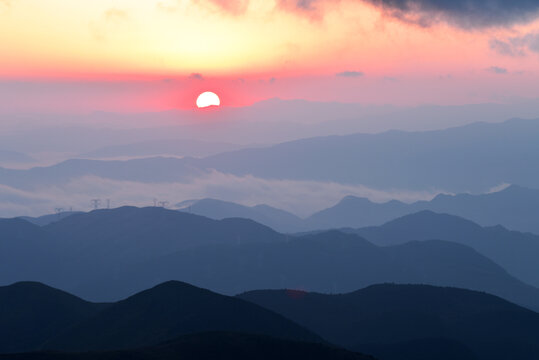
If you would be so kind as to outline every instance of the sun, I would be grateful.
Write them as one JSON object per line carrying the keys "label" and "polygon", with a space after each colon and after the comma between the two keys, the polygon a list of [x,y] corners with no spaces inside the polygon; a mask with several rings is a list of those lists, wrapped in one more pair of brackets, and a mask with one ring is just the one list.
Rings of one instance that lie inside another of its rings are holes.
{"label": "sun", "polygon": [[220,106],[220,99],[217,94],[208,91],[203,93],[199,95],[197,99],[196,104],[198,108],[204,108],[212,106]]}

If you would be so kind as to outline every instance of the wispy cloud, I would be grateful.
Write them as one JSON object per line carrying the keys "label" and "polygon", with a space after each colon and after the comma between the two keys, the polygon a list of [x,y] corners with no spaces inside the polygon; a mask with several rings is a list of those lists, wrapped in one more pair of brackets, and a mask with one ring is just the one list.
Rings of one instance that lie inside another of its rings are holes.
{"label": "wispy cloud", "polygon": [[202,74],[198,73],[192,73],[188,78],[191,80],[204,80],[204,76]]}
{"label": "wispy cloud", "polygon": [[352,78],[363,77],[364,75],[364,73],[359,71],[344,71],[336,74],[334,74],[338,77],[348,77]]}
{"label": "wispy cloud", "polygon": [[110,8],[103,12],[101,16],[98,20],[94,21],[89,24],[89,29],[93,37],[97,40],[101,41],[105,40],[108,34],[116,28],[121,25],[125,23],[129,20],[129,16],[127,11],[115,8]]}
{"label": "wispy cloud", "polygon": [[[368,3],[381,9],[385,15],[395,18],[407,23],[412,23],[423,27],[427,27],[439,22],[445,22],[464,29],[473,29],[491,27],[509,26],[520,23],[525,23],[537,18],[539,14],[539,2],[528,0],[514,0],[510,1],[504,0],[276,0],[277,9],[315,18],[324,17],[324,12],[329,6],[336,5],[344,1]],[[249,0],[198,0],[198,2],[210,4],[230,13],[235,14],[243,14],[249,6]]]}
{"label": "wispy cloud", "polygon": [[489,41],[490,48],[500,54],[514,57],[521,56],[526,56],[530,52],[539,53],[539,32],[532,32],[522,36],[512,37],[502,40],[494,38]]}
{"label": "wispy cloud", "polygon": [[508,74],[508,70],[505,68],[500,67],[496,66],[494,66],[487,68],[486,71],[496,74],[501,74],[499,75]]}

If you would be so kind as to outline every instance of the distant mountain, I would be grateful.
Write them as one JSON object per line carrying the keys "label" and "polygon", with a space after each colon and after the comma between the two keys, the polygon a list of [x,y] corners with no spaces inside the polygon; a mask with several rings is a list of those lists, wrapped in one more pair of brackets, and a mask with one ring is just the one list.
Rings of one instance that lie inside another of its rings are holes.
{"label": "distant mountain", "polygon": [[[21,219],[0,219],[0,285],[6,285],[18,281],[28,280],[37,281],[43,281],[50,277],[57,264],[60,259],[55,253],[51,247],[52,240],[46,232],[40,227]],[[45,258],[44,254],[49,254]]]}
{"label": "distant mountain", "polygon": [[110,294],[131,293],[141,286],[147,287],[163,279],[178,279],[223,293],[232,294],[259,288],[273,289],[294,288],[327,293],[347,292],[370,285],[389,282],[408,284],[425,284],[456,287],[483,291],[497,295],[528,308],[539,309],[539,289],[520,282],[496,264],[467,246],[444,241],[411,242],[406,244],[386,247],[379,247],[355,235],[332,231],[298,238],[283,242],[197,247],[152,260],[144,264],[137,264],[128,269],[106,288],[102,288],[99,292]]}
{"label": "distant mountain", "polygon": [[176,206],[182,211],[208,217],[213,219],[238,218],[247,218],[268,226],[278,231],[285,232],[294,232],[302,229],[302,219],[291,213],[266,205],[260,205],[249,207],[230,202],[212,199],[202,199],[180,203]]}
{"label": "distant mountain", "polygon": [[539,183],[539,170],[536,165],[539,161],[539,120],[513,120],[498,124],[477,123],[465,126],[443,130],[420,132],[391,131],[379,134],[361,134],[320,137],[294,141],[265,148],[241,150],[200,159],[196,166],[237,175],[250,175],[263,178],[324,181],[348,184],[359,184],[378,189],[406,189],[410,190],[441,189],[451,192],[481,192],[504,183],[516,184],[532,187]]}
{"label": "distant mountain", "polygon": [[[21,219],[0,219],[0,269],[0,284],[8,284],[18,281],[37,280],[69,291],[85,298],[103,300],[104,293],[97,293],[95,287],[101,288],[104,284],[109,284],[120,272],[137,264],[192,247],[227,243],[233,245],[251,242],[262,242],[285,241],[287,237],[250,220],[241,219],[213,220],[203,217],[156,207],[144,208],[125,207],[111,210],[99,210],[88,213],[75,214],[40,228]],[[116,298],[104,298],[108,300],[114,300],[134,293],[122,293]],[[136,291],[145,289],[139,286]]]}
{"label": "distant mountain", "polygon": [[145,157],[165,155],[170,155],[194,157],[200,157],[214,155],[219,153],[241,149],[243,146],[226,143],[218,143],[184,139],[162,139],[135,143],[123,145],[117,145],[104,147],[81,155],[82,158],[106,158],[129,157]]}
{"label": "distant mountain", "polygon": [[19,152],[4,150],[0,150],[0,164],[7,164],[24,163],[28,163],[36,160],[27,155]]}
{"label": "distant mountain", "polygon": [[247,360],[272,360],[276,359],[289,360],[307,359],[318,360],[374,360],[374,358],[321,344],[280,339],[262,335],[217,332],[186,335],[174,340],[150,347],[119,351],[79,353],[68,353],[48,352],[4,355],[0,355],[0,359],[13,360],[149,360],[207,360],[224,359]]}
{"label": "distant mountain", "polygon": [[499,264],[511,274],[524,281],[535,286],[539,286],[539,265],[537,261],[539,254],[539,236],[528,233],[522,233],[508,230],[500,226],[484,228],[472,222],[456,216],[436,213],[429,211],[424,211],[406,216],[387,223],[379,227],[369,227],[355,230],[349,229],[345,231],[357,234],[380,246],[401,244],[416,240],[420,241],[436,239],[450,241],[463,244],[471,247]]}
{"label": "distant mountain", "polygon": [[47,225],[52,223],[63,219],[66,217],[76,214],[80,214],[82,212],[67,211],[65,212],[61,212],[56,214],[42,215],[44,216],[34,217],[29,217],[25,216],[19,217],[21,219],[29,222],[36,225],[41,226]]}
{"label": "distant mountain", "polygon": [[[90,175],[113,179],[143,182],[161,182],[184,181],[204,175],[213,170],[238,176],[249,175],[260,178],[334,182],[344,184],[361,184],[374,189],[390,189],[415,190],[438,189],[453,193],[472,192],[482,192],[505,183],[532,187],[539,183],[539,171],[535,165],[539,162],[539,120],[513,120],[498,124],[478,123],[452,129],[422,132],[389,131],[385,133],[319,137],[293,141],[269,147],[238,150],[199,159],[155,158],[121,161],[72,160],[48,167],[25,170],[0,169],[0,183],[20,188],[62,184],[73,178]],[[479,170],[482,176],[475,176]]]}
{"label": "distant mountain", "polygon": [[502,225],[510,229],[539,234],[539,190],[525,188],[517,185],[512,185],[500,191],[491,193],[475,195],[468,194],[448,195],[439,195],[430,201],[421,201],[409,204],[398,201],[392,201],[384,203],[375,203],[365,198],[348,196],[334,206],[315,213],[304,221],[304,230],[312,230],[334,228],[376,226],[402,216],[424,210],[428,210],[460,216],[476,222],[484,226]]}
{"label": "distant mountain", "polygon": [[0,287],[0,353],[22,352],[39,349],[49,339],[51,335],[63,330],[95,314],[107,305],[90,303],[62,291],[51,288],[39,283],[26,283],[14,284],[10,286]]}
{"label": "distant mountain", "polygon": [[206,174],[205,170],[195,167],[191,164],[195,159],[184,159],[159,157],[121,161],[109,161],[76,159],[68,160],[52,166],[31,168],[26,170],[20,170],[0,168],[0,183],[6,185],[17,188],[30,189],[40,186],[64,184],[70,180],[91,175],[109,179],[134,181],[146,183],[153,182],[163,182],[184,181]]}
{"label": "distant mountain", "polygon": [[329,341],[350,349],[364,348],[376,356],[386,360],[431,359],[447,360],[460,359],[494,360],[510,359],[537,359],[539,355],[539,314],[528,310],[491,295],[467,290],[416,285],[388,285],[372,286],[349,294],[327,295],[290,290],[256,291],[243,294],[238,296],[277,312],[316,332]]}

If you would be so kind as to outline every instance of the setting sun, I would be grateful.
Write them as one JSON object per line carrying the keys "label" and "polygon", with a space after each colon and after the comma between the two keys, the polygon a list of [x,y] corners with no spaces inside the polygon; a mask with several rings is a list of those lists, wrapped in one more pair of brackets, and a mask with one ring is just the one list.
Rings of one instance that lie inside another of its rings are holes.
{"label": "setting sun", "polygon": [[198,108],[204,108],[212,106],[220,106],[220,99],[217,94],[216,94],[212,92],[205,92],[201,94],[200,94],[197,99],[196,104]]}

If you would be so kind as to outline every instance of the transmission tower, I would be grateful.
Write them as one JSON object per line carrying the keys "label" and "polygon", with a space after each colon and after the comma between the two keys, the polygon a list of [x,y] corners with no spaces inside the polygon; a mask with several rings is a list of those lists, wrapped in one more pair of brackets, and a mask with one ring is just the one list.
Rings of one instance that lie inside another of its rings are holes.
{"label": "transmission tower", "polygon": [[161,207],[166,208],[169,204],[169,202],[167,201],[159,201],[158,203],[159,207]]}
{"label": "transmission tower", "polygon": [[92,199],[91,201],[92,207],[93,205],[94,210],[96,210],[100,207],[101,203],[101,199]]}

